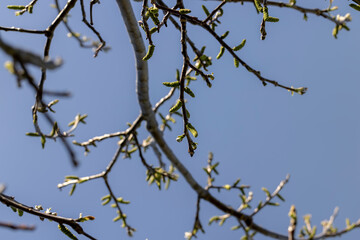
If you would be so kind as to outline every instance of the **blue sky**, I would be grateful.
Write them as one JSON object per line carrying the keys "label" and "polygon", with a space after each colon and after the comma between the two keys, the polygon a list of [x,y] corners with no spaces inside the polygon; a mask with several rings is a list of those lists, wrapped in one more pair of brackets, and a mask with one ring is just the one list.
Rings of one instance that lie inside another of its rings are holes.
{"label": "blue sky", "polygon": [[[270,8],[270,14],[280,18],[279,23],[267,23],[267,39],[261,42],[259,30],[261,19],[251,4],[226,3],[222,24],[217,30],[220,35],[230,29],[230,35],[226,38],[231,45],[236,45],[246,38],[246,45],[239,54],[248,64],[261,71],[264,76],[286,85],[298,87],[305,86],[309,89],[305,96],[293,95],[284,90],[269,85],[265,87],[251,74],[242,68],[235,69],[232,57],[227,53],[219,60],[214,60],[220,47],[206,32],[195,26],[188,26],[188,33],[199,47],[207,45],[206,53],[214,58],[210,70],[216,77],[210,90],[203,81],[195,81],[191,87],[197,98],[188,100],[187,106],[191,114],[191,121],[200,134],[196,140],[199,144],[194,157],[188,157],[186,143],[177,143],[174,138],[182,133],[182,121],[178,118],[172,132],[167,132],[166,138],[177,155],[201,184],[206,185],[206,176],[203,171],[209,151],[214,152],[214,160],[220,163],[216,185],[232,184],[239,177],[242,184],[250,184],[254,193],[253,207],[265,197],[260,187],[267,187],[271,192],[288,173],[292,177],[282,193],[286,200],[280,207],[269,207],[255,217],[255,221],[270,229],[286,234],[289,220],[287,214],[291,205],[296,204],[299,217],[311,212],[313,223],[321,229],[320,222],[330,217],[335,207],[340,206],[340,212],[335,223],[340,230],[345,226],[345,217],[354,222],[360,217],[359,199],[360,163],[359,91],[360,87],[358,72],[360,28],[360,14],[347,7],[348,1],[333,1],[339,8],[338,14],[352,13],[351,32],[341,31],[336,41],[331,34],[333,25],[325,19],[311,15],[304,21],[301,13],[289,9]],[[81,148],[76,148],[81,164],[78,169],[73,169],[61,144],[48,141],[45,150],[41,149],[40,140],[24,136],[26,132],[33,131],[31,116],[34,92],[25,85],[18,89],[14,78],[0,67],[1,154],[0,181],[8,186],[6,193],[31,206],[38,204],[49,207],[63,216],[76,218],[80,212],[97,217],[95,221],[82,224],[84,229],[99,239],[128,239],[120,223],[111,222],[117,212],[108,206],[101,206],[100,198],[107,194],[104,183],[98,180],[80,185],[72,197],[68,196],[68,189],[60,191],[55,187],[67,175],[87,176],[102,171],[111,159],[117,147],[115,139],[99,143],[86,158]],[[71,91],[73,97],[61,100],[55,107],[55,117],[61,126],[65,126],[79,113],[88,115],[87,124],[78,127],[74,140],[84,141],[94,136],[125,130],[127,122],[132,122],[139,113],[135,92],[135,73],[132,49],[115,1],[102,1],[100,5],[96,5],[94,15],[95,26],[112,49],[107,53],[102,52],[94,59],[90,50],[80,48],[75,40],[67,37],[65,28],[61,25],[56,31],[50,55],[64,58],[64,66],[48,74],[47,88]],[[132,202],[124,208],[130,225],[137,229],[134,239],[160,240],[165,239],[183,239],[184,232],[191,230],[195,213],[196,195],[181,178],[167,190],[159,191],[145,182],[145,170],[136,154],[132,159],[120,159],[110,176],[110,183],[117,195]],[[180,34],[170,25],[153,38],[157,49],[149,62],[151,100],[154,105],[169,90],[160,83],[175,80],[175,70],[181,68]],[[15,232],[0,228],[3,239],[66,239],[55,224],[26,214],[21,219],[8,208],[2,205],[0,221],[11,221],[16,223],[37,224],[36,232]],[[35,6],[33,14],[17,17],[5,7],[14,1],[5,1],[0,7],[0,26],[17,26],[26,28],[45,29],[57,12],[41,1]],[[221,226],[207,226],[208,218],[222,213],[205,202],[200,216],[207,235],[199,234],[199,239],[241,239],[241,232],[229,230],[236,223],[233,219]],[[0,32],[1,36],[6,41],[41,54],[46,39],[42,36]],[[94,38],[81,21],[80,8],[77,4],[68,20],[74,30]],[[211,9],[217,6],[217,1],[185,1],[194,13],[204,17],[201,8],[202,3]],[[237,193],[224,192],[216,196],[236,208],[240,202]],[[298,6],[326,8],[327,2],[299,1]],[[357,239],[360,235],[360,231],[354,231],[342,239]],[[160,109],[163,114],[167,112],[175,98]],[[157,163],[150,150],[146,155],[149,162]],[[141,3],[132,3],[139,18]],[[0,62],[5,62],[9,58],[0,52]],[[146,132],[140,130],[141,139],[148,137]],[[34,76],[39,76],[39,70],[31,69]],[[266,239],[262,235],[256,239]]]}

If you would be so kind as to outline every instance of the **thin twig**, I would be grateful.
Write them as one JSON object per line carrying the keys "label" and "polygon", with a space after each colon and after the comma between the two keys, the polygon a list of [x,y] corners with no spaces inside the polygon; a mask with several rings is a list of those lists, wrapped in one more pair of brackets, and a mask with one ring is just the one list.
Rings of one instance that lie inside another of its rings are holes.
{"label": "thin twig", "polygon": [[203,24],[204,23],[206,24],[213,16],[216,12],[224,6],[227,1],[225,0],[223,0],[213,11],[209,14],[205,20],[203,20]]}
{"label": "thin twig", "polygon": [[85,8],[84,5],[83,0],[80,0],[81,9],[82,15],[82,20],[89,29],[92,30],[93,33],[96,34],[96,35],[101,43],[98,46],[95,50],[94,53],[94,57],[97,57],[98,54],[101,49],[103,49],[104,46],[105,48],[106,43],[103,39],[98,31],[87,21]]}
{"label": "thin twig", "polygon": [[28,230],[32,231],[35,230],[35,226],[33,225],[16,224],[11,223],[7,222],[0,222],[0,227],[4,227],[7,228],[14,230]]}
{"label": "thin twig", "polygon": [[254,211],[250,216],[250,217],[254,217],[260,210],[270,203],[273,198],[277,197],[279,193],[288,182],[290,178],[290,175],[287,175],[285,179],[282,181],[280,183],[272,194],[267,197],[265,202],[264,202],[254,210]]}

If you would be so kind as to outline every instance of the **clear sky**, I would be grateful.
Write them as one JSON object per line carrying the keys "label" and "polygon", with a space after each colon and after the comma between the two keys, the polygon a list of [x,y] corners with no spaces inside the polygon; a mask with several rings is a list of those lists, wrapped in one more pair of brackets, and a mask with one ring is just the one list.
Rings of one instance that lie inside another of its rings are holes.
{"label": "clear sky", "polygon": [[[216,185],[232,184],[237,178],[242,178],[241,183],[251,185],[254,193],[253,207],[266,198],[260,187],[267,187],[271,192],[288,173],[292,178],[281,194],[287,200],[278,207],[269,207],[255,217],[255,221],[269,229],[286,234],[289,221],[287,214],[291,205],[296,205],[299,216],[311,213],[313,222],[321,232],[320,222],[330,217],[335,207],[340,207],[340,213],[334,224],[340,229],[345,228],[345,217],[354,222],[360,218],[359,198],[360,164],[360,96],[359,67],[360,13],[348,7],[348,1],[334,0],[340,10],[333,14],[352,13],[351,32],[341,31],[336,41],[331,35],[333,24],[320,17],[311,14],[305,22],[301,13],[288,9],[270,8],[271,15],[281,18],[279,23],[267,23],[267,40],[261,41],[259,32],[261,17],[250,3],[239,4],[231,3],[225,4],[222,24],[216,31],[221,34],[230,29],[230,35],[225,39],[232,45],[237,45],[246,37],[247,44],[239,53],[242,58],[266,77],[294,87],[308,87],[308,92],[302,96],[271,86],[264,87],[254,76],[241,67],[236,69],[228,52],[219,60],[215,60],[220,45],[197,26],[188,26],[188,33],[198,47],[207,45],[206,53],[214,58],[210,70],[216,77],[210,90],[201,79],[191,86],[197,98],[188,100],[187,106],[191,114],[191,121],[198,131],[198,148],[193,158],[188,157],[186,142],[178,143],[174,140],[182,131],[182,120],[178,119],[171,132],[167,132],[166,138],[177,155],[201,184],[206,185],[206,176],[203,170],[210,150],[214,153],[214,160],[220,163]],[[103,171],[117,149],[116,140],[108,140],[100,143],[85,157],[81,148],[75,148],[81,162],[79,169],[73,169],[61,143],[48,141],[43,151],[39,139],[24,136],[33,130],[31,112],[35,93],[25,85],[17,89],[15,79],[0,66],[0,133],[0,181],[7,186],[6,194],[15,196],[17,200],[31,206],[40,204],[57,212],[61,216],[77,218],[79,213],[96,216],[96,221],[81,224],[85,230],[99,239],[128,239],[120,222],[112,223],[117,212],[109,206],[101,206],[100,198],[107,194],[103,180],[80,184],[72,197],[68,196],[68,188],[60,192],[56,187],[66,175],[86,176]],[[99,135],[125,130],[128,122],[133,122],[139,113],[135,90],[135,74],[133,53],[116,1],[101,1],[101,5],[94,5],[94,23],[112,50],[106,53],[102,52],[94,60],[91,50],[80,48],[75,40],[68,37],[63,25],[56,30],[50,56],[63,58],[64,66],[48,74],[47,89],[70,90],[73,97],[61,100],[55,107],[55,116],[61,127],[73,120],[77,113],[88,114],[87,123],[76,130],[74,139],[80,142]],[[121,159],[110,175],[110,183],[116,195],[132,202],[124,208],[130,225],[138,229],[133,239],[151,240],[184,239],[184,232],[191,230],[195,213],[196,195],[184,181],[182,177],[167,190],[158,191],[156,186],[149,186],[145,180],[145,170],[136,154],[132,159]],[[180,35],[170,24],[153,38],[156,50],[150,61],[150,92],[153,105],[169,90],[160,83],[175,80],[175,70],[181,68]],[[0,228],[1,239],[68,239],[57,228],[57,224],[39,219],[26,213],[21,219],[6,206],[0,206],[0,221],[29,224],[35,224],[37,228],[35,232],[16,232]],[[13,26],[36,29],[45,29],[56,15],[56,10],[50,7],[48,1],[41,1],[35,6],[33,15],[14,16],[13,11],[6,9],[6,5],[21,3],[7,0],[0,5],[0,26]],[[209,227],[206,222],[211,217],[222,213],[205,202],[200,215],[207,235],[199,234],[199,239],[240,239],[242,232],[229,230],[237,222],[230,220],[220,227],[215,224]],[[17,33],[1,32],[1,37],[12,44],[42,54],[45,37]],[[81,22],[79,2],[70,14],[69,22],[74,30],[90,37],[95,38]],[[186,6],[202,17],[201,5],[205,4],[210,9],[217,7],[218,1],[185,1]],[[240,202],[237,192],[223,192],[217,197],[236,208]],[[297,0],[299,6],[326,8],[328,1]],[[360,237],[360,231],[355,230],[342,239],[356,239]],[[141,4],[134,2],[133,6],[139,20]],[[159,110],[165,115],[175,98]],[[146,155],[149,162],[157,163],[150,150]],[[9,58],[1,52],[0,57],[1,65]],[[147,137],[146,131],[140,131],[139,136],[141,140]],[[31,69],[32,75],[39,76],[38,69]],[[267,239],[259,235],[257,239]],[[43,120],[42,126],[48,127]]]}

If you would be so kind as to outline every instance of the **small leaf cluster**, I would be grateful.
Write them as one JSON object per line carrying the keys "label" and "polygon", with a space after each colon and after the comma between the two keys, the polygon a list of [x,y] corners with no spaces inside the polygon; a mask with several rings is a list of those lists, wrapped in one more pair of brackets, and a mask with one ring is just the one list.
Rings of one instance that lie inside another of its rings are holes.
{"label": "small leaf cluster", "polygon": [[160,191],[163,182],[165,185],[165,189],[168,189],[169,186],[171,181],[177,181],[178,177],[178,175],[174,174],[175,169],[173,165],[169,165],[169,170],[167,171],[160,167],[155,167],[157,168],[150,167],[146,172],[146,180],[151,186],[154,182],[156,184]]}
{"label": "small leaf cluster", "polygon": [[[244,227],[245,235],[244,235],[239,239],[244,240],[254,240],[254,236],[255,236],[257,232],[255,231],[250,231],[252,230],[248,227],[246,227],[245,229]],[[241,227],[239,226],[235,226],[231,229],[234,230],[236,230]]]}
{"label": "small leaf cluster", "polygon": [[75,119],[68,124],[69,128],[71,126],[76,126],[80,123],[86,124],[85,119],[89,116],[86,114],[83,115],[79,114],[77,115],[76,115]]}
{"label": "small leaf cluster", "polygon": [[163,129],[167,128],[171,131],[172,129],[170,125],[169,126],[169,122],[174,123],[176,123],[176,120],[173,118],[171,113],[166,115],[165,118],[160,112],[159,115],[161,119],[162,125],[160,125],[160,129],[165,130]]}
{"label": "small leaf cluster", "polygon": [[146,33],[148,35],[149,41],[150,45],[149,43],[148,49],[146,55],[141,59],[144,61],[145,61],[149,60],[152,56],[154,52],[155,48],[155,46],[152,42],[150,38],[150,36],[154,33],[159,31],[160,27],[159,14],[159,10],[157,7],[153,6],[154,7],[146,7],[146,13],[145,11],[144,21],[146,21],[150,18],[156,26],[152,28],[149,31],[147,23],[144,24],[144,23],[140,21],[140,25]]}
{"label": "small leaf cluster", "polygon": [[292,86],[291,85],[291,90],[287,90],[292,93],[290,94],[293,95],[295,94],[293,93],[299,93],[297,94],[302,95],[306,93],[308,89],[308,88],[305,87],[295,88]]}
{"label": "small leaf cluster", "polygon": [[[48,135],[44,135],[43,133],[39,132],[27,132],[26,135],[32,137],[40,137],[42,148],[45,148],[46,138],[51,138],[55,140],[58,135],[59,131],[59,128],[57,123],[56,120],[53,124],[52,129]],[[56,99],[56,100],[51,101],[46,107],[52,112],[56,112],[51,107],[60,101]],[[42,109],[38,108],[39,113],[40,112],[47,112],[47,109],[44,107],[40,108]],[[36,114],[34,114],[34,121],[35,119],[37,120]]]}
{"label": "small leaf cluster", "polygon": [[[279,19],[275,17],[269,16],[268,9],[268,7],[266,6],[262,6],[261,2],[259,1],[261,0],[254,0],[254,4],[256,8],[257,11],[263,13],[263,17],[264,21],[271,22],[278,22],[279,20]],[[294,0],[292,4],[296,4],[294,2]]]}
{"label": "small leaf cluster", "polygon": [[[238,51],[240,50],[244,47],[246,43],[246,39],[243,39],[241,43],[238,45],[232,48],[233,51]],[[220,50],[216,58],[216,59],[220,59],[223,55],[225,51],[225,47],[224,46],[220,46]],[[236,58],[234,58],[234,64],[236,68],[238,68],[240,63],[238,59]],[[221,37],[221,39],[224,39],[229,35],[229,31],[226,31]]]}
{"label": "small leaf cluster", "polygon": [[[211,57],[204,54],[206,47],[207,46],[203,46],[200,51],[201,52],[197,52],[195,58],[194,56],[193,62],[195,62],[195,67],[199,70],[203,68],[207,73],[208,69],[206,68],[212,65],[212,59]],[[208,79],[214,80],[214,78],[213,73],[209,74],[199,73],[201,72],[197,71],[195,72],[195,76],[201,75],[201,76],[206,82],[208,87],[211,87],[212,85],[210,81]],[[186,78],[187,82],[186,85],[188,86],[190,81],[192,80],[196,80],[196,78],[188,76]]]}
{"label": "small leaf cluster", "polygon": [[[130,137],[128,141],[130,141],[126,145],[125,149],[122,149],[121,152],[124,153],[123,159],[129,158],[130,159],[132,158],[132,154],[136,152],[138,149],[138,147],[136,143],[133,138],[134,137]],[[120,136],[120,139],[119,144],[123,141],[124,137],[125,136]],[[135,131],[134,130],[133,134],[137,135],[137,132]],[[128,126],[131,127],[131,125],[132,124],[128,123]]]}
{"label": "small leaf cluster", "polygon": [[[215,173],[217,175],[220,173],[217,171],[217,167],[218,167],[220,163],[218,162],[214,163],[216,164],[209,163],[207,167],[202,169],[206,172],[206,173],[208,177],[209,181],[208,180],[208,185],[211,185],[215,180],[216,179],[212,177],[212,173]],[[212,153],[208,154],[211,155],[212,155]]]}
{"label": "small leaf cluster", "polygon": [[159,9],[154,6],[155,7],[148,7],[146,12],[145,15],[145,20],[148,20],[150,17],[151,19],[155,25],[159,25],[160,23],[159,18],[158,20],[159,16]]}
{"label": "small leaf cluster", "polygon": [[[109,204],[112,199],[111,195],[109,194],[107,195],[106,195],[101,198],[102,204],[103,206]],[[130,204],[130,201],[124,200],[123,197],[120,197],[116,199],[116,202],[122,204]],[[117,207],[116,203],[112,204],[111,205],[112,208],[116,208]]]}
{"label": "small leaf cluster", "polygon": [[[113,208],[118,208],[119,210],[119,204],[130,204],[130,201],[124,200],[123,197],[119,197],[115,199],[109,194],[107,195],[106,195],[101,198],[102,204],[104,206],[110,203],[112,199],[114,201],[115,201],[114,203],[110,205]],[[117,210],[117,215],[114,219],[113,217],[113,222],[118,222],[116,221],[122,220],[122,226],[123,228],[127,227],[128,229],[128,235],[131,236],[132,236],[133,232],[136,231],[135,229],[131,228],[128,226],[126,221],[127,215],[122,212],[123,211]]]}
{"label": "small leaf cluster", "polygon": [[208,224],[209,226],[214,222],[218,223],[220,227],[221,226],[225,223],[225,221],[232,215],[228,214],[224,214],[226,215],[218,216],[214,216],[210,218]]}
{"label": "small leaf cluster", "polygon": [[191,240],[193,236],[194,237],[197,238],[197,235],[196,235],[199,231],[199,229],[202,233],[206,233],[205,232],[203,228],[201,223],[200,222],[199,218],[196,218],[194,225],[194,226],[191,232],[187,232],[185,233],[185,237],[187,240]]}
{"label": "small leaf cluster", "polygon": [[311,225],[311,216],[312,215],[308,214],[303,217],[303,219],[305,224],[301,230],[300,229],[299,237],[304,238],[313,239],[316,234],[317,228],[314,224],[314,226]]}
{"label": "small leaf cluster", "polygon": [[[222,8],[220,8],[214,15],[210,21],[210,26],[213,31],[215,30],[215,28],[219,25],[217,24],[221,24],[221,20],[220,22],[219,18],[224,15],[223,14],[224,12]],[[207,17],[211,14],[210,13],[208,9],[207,9],[205,5],[202,5],[202,8]]]}
{"label": "small leaf cluster", "polygon": [[22,210],[11,206],[10,208],[15,212],[18,213],[18,214],[21,218],[23,215],[23,211]]}

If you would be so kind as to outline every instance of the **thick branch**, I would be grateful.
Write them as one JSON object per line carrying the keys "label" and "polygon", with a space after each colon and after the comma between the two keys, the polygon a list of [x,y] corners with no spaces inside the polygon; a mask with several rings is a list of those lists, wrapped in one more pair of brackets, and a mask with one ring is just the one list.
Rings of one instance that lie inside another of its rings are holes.
{"label": "thick branch", "polygon": [[6,205],[14,208],[19,209],[32,215],[33,215],[50,220],[51,220],[60,224],[64,224],[68,225],[74,229],[78,234],[82,234],[86,236],[90,239],[96,239],[84,232],[84,231],[80,225],[76,222],[76,219],[62,217],[51,214],[41,212],[33,208],[20,203],[14,200],[14,198],[3,194],[0,194],[0,202]]}
{"label": "thick branch", "polygon": [[116,0],[120,10],[128,32],[135,54],[136,61],[137,77],[136,81],[137,85],[137,91],[138,99],[142,114],[147,123],[147,128],[159,146],[167,157],[183,176],[193,190],[197,193],[199,197],[211,203],[217,208],[238,218],[245,221],[247,225],[265,235],[280,239],[286,240],[287,236],[274,233],[263,228],[255,224],[249,216],[241,213],[226,205],[214,197],[207,191],[199,185],[199,184],[192,176],[185,166],[180,161],[169,147],[164,139],[162,134],[158,127],[154,112],[153,112],[149,98],[148,83],[149,78],[148,75],[148,67],[147,62],[142,60],[142,59],[145,54],[145,46],[142,38],[129,0]]}

